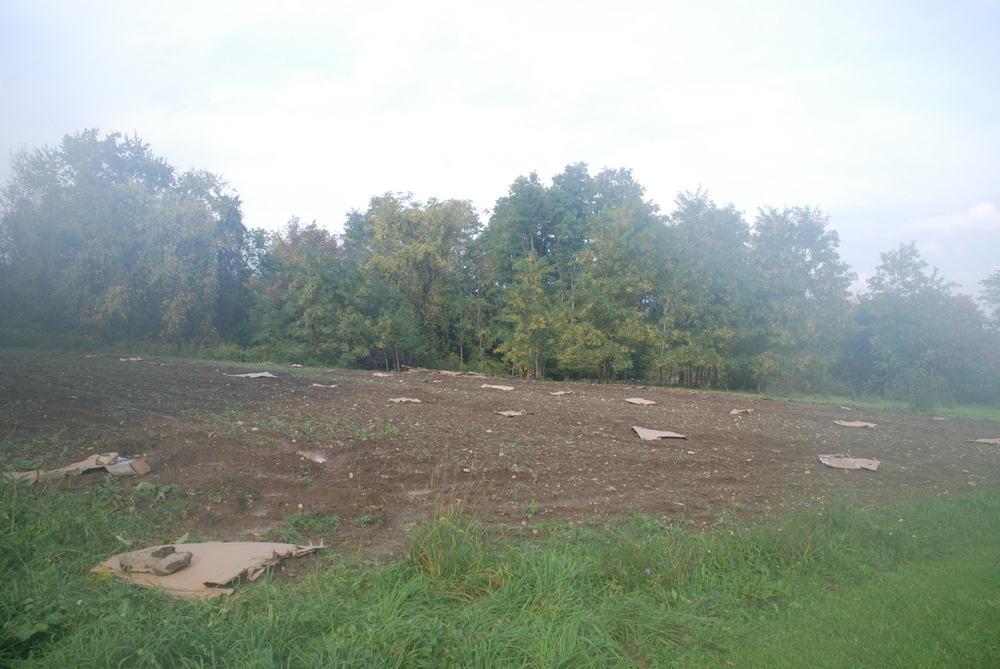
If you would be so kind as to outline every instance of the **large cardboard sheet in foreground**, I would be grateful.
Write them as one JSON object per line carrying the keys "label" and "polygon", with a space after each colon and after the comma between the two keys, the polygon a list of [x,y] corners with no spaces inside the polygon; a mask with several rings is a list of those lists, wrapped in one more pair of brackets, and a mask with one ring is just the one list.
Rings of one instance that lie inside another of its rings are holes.
{"label": "large cardboard sheet in foreground", "polygon": [[97,573],[107,571],[120,578],[141,586],[154,587],[160,586],[172,596],[212,598],[224,594],[231,594],[233,589],[220,587],[243,575],[252,582],[269,567],[288,557],[297,557],[314,552],[319,546],[304,547],[290,544],[253,542],[209,542],[173,545],[179,550],[193,553],[190,565],[168,576],[160,576],[150,573],[127,573],[120,566],[120,558],[128,553],[116,555],[94,567],[91,571]]}

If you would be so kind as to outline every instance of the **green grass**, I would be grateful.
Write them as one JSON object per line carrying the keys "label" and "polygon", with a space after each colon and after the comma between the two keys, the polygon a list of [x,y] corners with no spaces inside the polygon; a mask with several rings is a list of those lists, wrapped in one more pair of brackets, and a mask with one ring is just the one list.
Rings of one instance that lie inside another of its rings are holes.
{"label": "green grass", "polygon": [[[1000,495],[992,491],[951,501],[919,500],[888,510],[860,509],[842,500],[808,499],[789,515],[752,521],[724,515],[713,532],[698,534],[640,515],[583,526],[546,523],[538,536],[518,527],[485,526],[464,515],[446,513],[426,520],[412,536],[405,555],[387,566],[328,551],[316,559],[316,568],[293,583],[269,576],[212,602],[178,601],[87,572],[96,562],[119,551],[174,539],[160,534],[126,489],[114,485],[81,493],[34,490],[0,484],[0,632],[0,665],[31,667],[694,667],[735,665],[740,667],[987,666],[1000,664]],[[302,514],[289,525],[298,532],[334,531],[337,519]]]}
{"label": "green grass", "polygon": [[1000,408],[986,405],[953,403],[943,404],[928,410],[917,410],[910,402],[885,398],[873,395],[867,396],[848,396],[817,394],[807,394],[796,392],[777,394],[765,392],[761,395],[748,391],[732,391],[709,390],[701,392],[722,393],[741,397],[756,398],[777,399],[826,405],[845,406],[852,408],[895,413],[913,413],[959,419],[992,422],[1000,422]]}

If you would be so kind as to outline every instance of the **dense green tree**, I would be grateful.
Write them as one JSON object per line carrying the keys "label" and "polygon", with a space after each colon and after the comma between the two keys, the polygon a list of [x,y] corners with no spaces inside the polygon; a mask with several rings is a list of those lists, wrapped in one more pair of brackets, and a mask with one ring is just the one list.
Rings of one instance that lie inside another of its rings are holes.
{"label": "dense green tree", "polygon": [[885,394],[905,397],[922,409],[954,396],[967,399],[982,399],[995,391],[998,363],[998,338],[986,329],[986,318],[969,296],[952,294],[953,285],[939,276],[936,269],[928,273],[914,242],[881,255],[882,262],[868,283],[869,291],[863,296],[856,313],[857,329],[849,369],[856,379]]}
{"label": "dense green tree", "polygon": [[725,386],[741,386],[747,370],[746,352],[741,345],[748,318],[747,287],[750,283],[750,230],[741,213],[732,204],[719,208],[705,191],[680,193],[676,200],[677,207],[670,217],[666,258],[666,271],[659,304],[660,349],[657,364],[661,374],[668,379],[675,378],[683,385],[719,384]]}
{"label": "dense green tree", "polygon": [[248,270],[245,253],[248,235],[242,223],[239,198],[228,192],[225,182],[208,172],[190,172],[179,175],[137,138],[113,133],[101,138],[96,129],[66,136],[58,147],[14,154],[10,181],[0,195],[0,270],[4,286],[0,299],[11,323],[53,334],[71,333],[98,336],[108,341],[149,338],[170,342],[194,340],[212,342],[229,333],[242,319],[246,296],[243,286]]}
{"label": "dense green tree", "polygon": [[[394,312],[401,322],[415,322],[420,338],[406,340],[406,358],[436,361],[447,357],[464,334],[456,325],[461,324],[475,290],[469,271],[470,244],[480,227],[477,214],[469,201],[430,199],[426,205],[414,200],[410,194],[387,194],[372,199],[366,212],[354,211],[349,214],[344,236],[348,253],[356,257],[360,270],[374,279],[386,282],[406,300],[406,308]],[[409,331],[392,326],[386,332]]]}
{"label": "dense green tree", "polygon": [[1000,270],[995,270],[988,278],[981,281],[980,284],[984,287],[982,293],[982,300],[986,305],[992,309],[991,318],[993,327],[1000,330]]}
{"label": "dense green tree", "polygon": [[595,216],[589,220],[587,243],[578,254],[577,288],[560,314],[559,364],[563,370],[577,375],[594,376],[603,381],[612,381],[618,378],[645,374],[656,344],[657,332],[653,316],[656,285],[659,277],[658,262],[663,252],[663,224],[653,211],[642,208],[638,211],[622,203]]}
{"label": "dense green tree", "polygon": [[545,376],[547,357],[552,355],[553,340],[558,310],[551,285],[546,282],[549,261],[531,249],[526,257],[516,260],[514,267],[514,274],[503,294],[503,307],[498,318],[501,325],[499,343],[495,349],[509,365],[513,372],[528,378]]}
{"label": "dense green tree", "polygon": [[850,306],[848,288],[855,276],[841,260],[837,251],[839,240],[837,233],[826,229],[828,217],[808,207],[787,207],[781,210],[766,207],[759,211],[749,240],[750,264],[748,279],[749,306],[745,341],[749,366],[755,376],[757,392],[763,390],[765,380],[776,375],[821,378],[837,356],[840,345],[838,334],[843,329]]}

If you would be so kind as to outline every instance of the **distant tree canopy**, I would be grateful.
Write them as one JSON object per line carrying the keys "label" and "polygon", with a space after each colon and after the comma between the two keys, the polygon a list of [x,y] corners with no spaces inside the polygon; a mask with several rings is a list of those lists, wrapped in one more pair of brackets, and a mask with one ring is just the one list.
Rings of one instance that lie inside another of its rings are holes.
{"label": "distant tree canopy", "polygon": [[809,207],[761,208],[751,225],[733,205],[717,206],[704,191],[679,193],[672,213],[663,215],[627,169],[605,169],[593,176],[584,162],[568,166],[547,185],[534,173],[516,179],[484,225],[469,201],[418,201],[410,194],[388,193],[372,198],[366,211],[349,211],[342,236],[293,218],[280,232],[245,229],[238,198],[219,177],[201,170],[179,174],[137,138],[91,130],[65,137],[59,147],[12,155],[12,176],[0,194],[0,337],[13,332],[90,338],[105,343],[148,341],[168,344],[229,342],[251,357],[390,369],[413,365],[471,368],[535,378],[648,381],[707,387],[878,392],[928,406],[953,398],[996,402],[1000,387],[1000,269],[983,281],[982,301],[994,310],[988,315],[926,266],[912,243],[886,253],[863,295],[850,294],[855,276],[838,255],[839,240],[824,213]]}
{"label": "distant tree canopy", "polygon": [[115,133],[100,139],[95,129],[65,137],[58,148],[15,153],[12,160],[12,176],[0,195],[0,301],[8,324],[53,335],[68,333],[90,335],[106,341],[153,338],[167,342],[197,339],[212,343],[229,334],[245,316],[248,272],[245,249],[248,234],[242,223],[239,198],[227,192],[226,183],[212,173],[195,171],[179,174],[140,140]]}

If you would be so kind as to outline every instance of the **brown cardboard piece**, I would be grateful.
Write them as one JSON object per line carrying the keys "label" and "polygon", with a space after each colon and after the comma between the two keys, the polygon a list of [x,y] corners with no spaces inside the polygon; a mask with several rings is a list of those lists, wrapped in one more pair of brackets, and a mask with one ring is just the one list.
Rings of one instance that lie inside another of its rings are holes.
{"label": "brown cardboard piece", "polygon": [[551,392],[548,394],[555,396],[560,396],[574,393],[574,391],[560,390],[562,391],[557,391]]}
{"label": "brown cardboard piece", "polygon": [[675,432],[667,431],[661,431],[649,429],[637,426],[632,426],[632,428],[641,439],[646,441],[655,440],[666,438],[673,438],[686,439],[686,436]]}
{"label": "brown cardboard piece", "polygon": [[61,478],[68,475],[76,476],[90,470],[103,468],[109,473],[116,476],[124,476],[141,475],[149,472],[150,468],[144,460],[140,459],[129,460],[124,458],[120,458],[117,453],[107,453],[99,455],[93,455],[84,460],[68,466],[43,472],[36,471],[26,472],[4,472],[4,476],[17,480],[26,480],[32,483],[38,480],[48,480]]}
{"label": "brown cardboard piece", "polygon": [[731,410],[730,415],[736,415],[745,414],[749,415],[753,413],[755,409],[749,408],[747,409],[735,409]]}
{"label": "brown cardboard piece", "polygon": [[656,402],[648,400],[641,398],[624,398],[626,402],[638,405],[655,405]]}
{"label": "brown cardboard piece", "polygon": [[864,427],[874,429],[878,426],[875,424],[862,421],[852,421],[852,422],[837,420],[835,423],[842,426],[853,427]]}
{"label": "brown cardboard piece", "polygon": [[137,585],[148,587],[161,587],[170,596],[211,598],[224,594],[231,594],[233,589],[221,587],[242,576],[253,582],[268,568],[289,557],[299,557],[317,551],[318,546],[304,547],[290,544],[251,542],[209,542],[175,545],[181,550],[192,554],[190,565],[164,577],[149,573],[129,573],[122,568],[120,562],[125,553],[113,556],[90,570],[95,573],[108,573]]}
{"label": "brown cardboard piece", "polygon": [[881,463],[881,461],[869,459],[855,458],[843,455],[819,455],[818,458],[824,465],[835,468],[846,469],[867,469],[877,471],[878,467]]}

